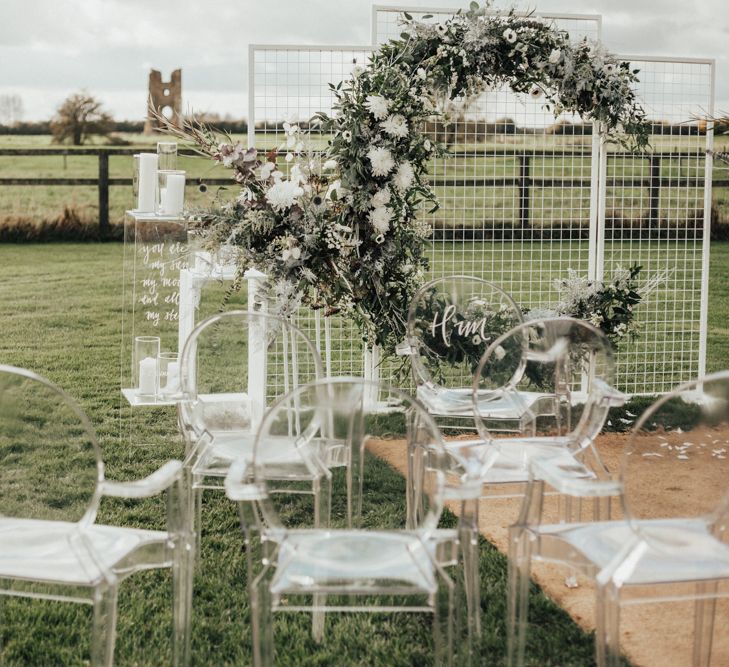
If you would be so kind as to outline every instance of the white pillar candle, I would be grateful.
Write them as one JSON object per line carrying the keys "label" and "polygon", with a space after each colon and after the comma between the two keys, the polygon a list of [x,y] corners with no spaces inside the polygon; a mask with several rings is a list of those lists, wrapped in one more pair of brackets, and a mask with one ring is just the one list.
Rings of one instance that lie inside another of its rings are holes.
{"label": "white pillar candle", "polygon": [[146,357],[140,361],[139,368],[139,389],[138,393],[141,395],[156,395],[157,375],[157,359],[150,357]]}
{"label": "white pillar candle", "polygon": [[179,389],[179,362],[169,362],[167,366],[167,375],[165,389],[166,393],[176,393]]}
{"label": "white pillar candle", "polygon": [[164,215],[178,215],[182,213],[184,205],[185,174],[175,174],[167,175],[166,183],[166,187],[163,191],[165,195],[164,201],[160,204]]}
{"label": "white pillar candle", "polygon": [[158,158],[157,154],[147,153],[141,153],[139,156],[139,178],[138,191],[137,210],[141,212],[154,212],[156,202],[157,172]]}
{"label": "white pillar candle", "polygon": [[159,210],[160,214],[165,215],[167,214],[168,204],[167,188],[160,187],[159,194]]}

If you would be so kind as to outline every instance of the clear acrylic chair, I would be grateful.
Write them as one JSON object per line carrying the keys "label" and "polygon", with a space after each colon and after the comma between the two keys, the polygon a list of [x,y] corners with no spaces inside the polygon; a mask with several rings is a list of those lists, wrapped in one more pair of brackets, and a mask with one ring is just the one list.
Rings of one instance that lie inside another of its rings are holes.
{"label": "clear acrylic chair", "polygon": [[[480,358],[493,340],[524,321],[521,310],[509,295],[497,285],[475,277],[459,275],[439,278],[426,283],[414,296],[409,306],[406,343],[400,350],[410,355],[412,372],[418,398],[436,418],[439,424],[472,427],[474,407],[472,392],[473,375]],[[495,430],[517,432],[534,431],[533,407],[542,397],[541,393],[527,390],[523,393],[507,392],[499,394],[483,390],[477,397],[476,408],[481,415],[489,417]],[[517,387],[525,369],[517,363],[512,370],[512,376],[501,378],[511,388]]]}
{"label": "clear acrylic chair", "polygon": [[[493,340],[478,363],[473,378],[473,399],[476,404],[488,393],[504,404],[521,405],[527,427],[526,434],[494,434],[492,417],[477,410],[474,415],[479,437],[474,439],[445,441],[446,449],[452,457],[451,473],[446,490],[447,498],[461,504],[459,519],[466,578],[469,621],[475,634],[480,634],[480,600],[478,568],[479,502],[484,499],[520,497],[524,494],[530,473],[530,463],[536,459],[551,460],[570,470],[571,475],[591,479],[606,472],[592,445],[595,437],[602,428],[610,407],[623,404],[625,396],[612,387],[614,364],[611,344],[602,332],[584,321],[568,318],[547,318],[522,323]],[[511,381],[517,368],[522,369],[518,386]],[[536,402],[523,401],[523,395],[541,396]],[[539,427],[539,433],[533,434],[532,425]],[[502,425],[496,420],[496,429]]]}
{"label": "clear acrylic chair", "polygon": [[[153,568],[172,568],[173,580],[173,660],[175,665],[189,664],[192,552],[183,514],[185,492],[180,461],[169,461],[147,478],[132,482],[107,481],[95,432],[81,408],[63,391],[38,375],[23,369],[0,365],[0,568],[0,592],[4,595],[91,604],[94,610],[91,649],[91,665],[113,665],[116,633],[117,597],[120,582],[136,572]],[[168,491],[168,529],[163,531],[96,524],[95,520],[101,496],[131,499],[150,497]]]}
{"label": "clear acrylic chair", "polygon": [[[259,429],[252,463],[242,458],[231,469],[226,481],[226,493],[239,503],[242,525],[255,527],[265,545],[263,568],[250,586],[255,666],[274,664],[273,612],[313,612],[315,637],[322,638],[326,612],[424,612],[433,615],[436,664],[449,664],[453,655],[454,585],[443,567],[442,541],[437,527],[442,508],[446,464],[442,440],[436,425],[423,407],[399,389],[355,378],[329,378],[298,388],[271,406]],[[324,432],[345,443],[351,452],[351,464],[347,470],[352,502],[338,504],[347,516],[334,517],[328,529],[285,526],[276,510],[269,480],[286,474],[287,460],[280,467],[275,456],[277,439],[288,434],[292,418],[299,421],[297,449],[302,467],[322,476],[331,475],[319,458],[321,449],[314,443],[316,433]],[[413,529],[404,529],[398,518],[378,512],[379,504],[366,512],[370,490],[377,488],[377,476],[372,477],[366,449],[369,441],[394,433],[427,459],[427,465],[421,466],[423,519]],[[371,398],[374,389],[393,412],[383,416]]]}
{"label": "clear acrylic chair", "polygon": [[[509,664],[524,665],[528,613],[527,604],[531,563],[535,560],[565,564],[596,582],[596,658],[599,666],[620,664],[620,609],[627,604],[695,600],[693,665],[710,664],[716,598],[726,597],[729,578],[729,547],[726,530],[729,501],[729,370],[682,385],[655,402],[638,420],[625,447],[620,472],[600,479],[581,477],[559,460],[538,460],[533,463],[533,474],[518,523],[511,528],[509,563]],[[578,503],[581,499],[611,501],[612,514],[606,520],[588,523],[577,521],[556,524],[544,522],[544,490],[549,485]]]}
{"label": "clear acrylic chair", "polygon": [[[318,353],[311,342],[299,329],[283,319],[260,312],[236,310],[217,314],[199,323],[187,339],[181,357],[181,399],[178,403],[178,422],[186,442],[185,468],[190,476],[194,506],[192,513],[197,549],[200,543],[202,495],[205,490],[223,491],[224,478],[232,461],[240,457],[252,457],[254,437],[268,404],[293,389],[322,376],[322,363]],[[283,461],[288,455],[295,475],[300,472],[294,437],[278,439],[276,455]],[[322,448],[322,459],[332,466],[346,464],[342,448],[318,438],[314,441]],[[314,494],[317,501],[316,508],[321,520],[327,521],[327,489],[316,489],[311,486],[312,477],[305,473],[302,482],[309,482],[309,492]]]}

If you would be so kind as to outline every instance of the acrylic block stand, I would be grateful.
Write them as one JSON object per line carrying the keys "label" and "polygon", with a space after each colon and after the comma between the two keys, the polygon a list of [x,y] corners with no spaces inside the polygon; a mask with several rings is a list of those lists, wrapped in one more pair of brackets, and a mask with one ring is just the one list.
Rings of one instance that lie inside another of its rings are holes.
{"label": "acrylic block stand", "polygon": [[[125,216],[124,229],[123,288],[121,351],[121,428],[122,440],[134,445],[159,443],[163,438],[162,429],[154,428],[154,421],[174,423],[176,399],[180,394],[168,390],[166,376],[160,383],[160,369],[167,371],[170,354],[179,352],[179,325],[180,273],[188,268],[187,220],[181,216],[162,216],[128,210]],[[140,340],[158,338],[157,358],[153,359],[151,348],[139,348]],[[149,414],[148,408],[164,408],[164,413]],[[137,414],[141,409],[147,414]]]}

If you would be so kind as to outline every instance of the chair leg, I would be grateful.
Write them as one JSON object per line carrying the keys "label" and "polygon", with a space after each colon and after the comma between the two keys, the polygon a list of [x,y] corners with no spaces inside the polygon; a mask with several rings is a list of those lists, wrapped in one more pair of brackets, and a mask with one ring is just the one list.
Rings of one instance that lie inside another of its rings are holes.
{"label": "chair leg", "polygon": [[531,545],[528,533],[522,527],[515,526],[510,529],[508,563],[507,604],[507,666],[514,667],[523,665],[525,661],[526,634],[528,627],[528,618],[529,590],[531,567]]}
{"label": "chair leg", "polygon": [[[314,481],[313,486],[315,505],[315,524],[316,528],[329,527],[331,518],[331,494],[332,486],[330,477],[323,475]],[[312,637],[318,644],[323,641],[325,625],[325,614],[324,609],[326,605],[326,595],[318,594],[313,596],[312,623]]]}
{"label": "chair leg", "polygon": [[271,595],[270,590],[270,578],[268,574],[268,567],[252,583],[250,590],[250,598],[252,625],[253,653],[253,663],[255,667],[273,667],[274,661],[273,620]]}
{"label": "chair leg", "polygon": [[177,667],[185,667],[190,664],[191,654],[191,620],[195,545],[181,535],[176,543],[173,568],[173,664]]}
{"label": "chair leg", "polygon": [[697,598],[695,604],[693,663],[694,667],[708,667],[710,664],[713,638],[716,603],[716,597],[709,597],[717,594],[718,582],[709,582],[697,584]]}
{"label": "chair leg", "polygon": [[454,584],[450,577],[439,566],[437,570],[438,588],[434,602],[434,617],[433,621],[434,645],[434,665],[453,665],[454,647]]}
{"label": "chair leg", "polygon": [[478,499],[462,501],[459,536],[463,558],[464,578],[468,617],[468,629],[470,637],[481,637],[481,611],[480,592],[478,526]]}
{"label": "chair leg", "polygon": [[102,589],[96,589],[93,603],[94,609],[91,654],[91,666],[96,667],[112,667],[114,659],[114,650],[116,634],[117,602],[117,588],[115,584]]}
{"label": "chair leg", "polygon": [[195,559],[199,562],[201,551],[201,531],[202,509],[203,488],[193,488],[192,492],[193,496],[193,505],[192,518],[191,535],[193,535],[195,552]]}
{"label": "chair leg", "polygon": [[596,660],[598,667],[619,667],[620,663],[620,590],[611,584],[597,587],[596,612]]}

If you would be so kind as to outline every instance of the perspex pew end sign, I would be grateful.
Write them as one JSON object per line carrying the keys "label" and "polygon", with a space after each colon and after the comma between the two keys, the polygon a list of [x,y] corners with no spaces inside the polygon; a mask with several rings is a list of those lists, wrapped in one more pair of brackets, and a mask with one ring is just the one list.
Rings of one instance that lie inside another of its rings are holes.
{"label": "perspex pew end sign", "polygon": [[178,329],[180,292],[180,272],[188,268],[187,220],[180,216],[163,216],[129,210],[125,216],[122,333],[122,394],[130,406],[173,405],[179,393]]}

